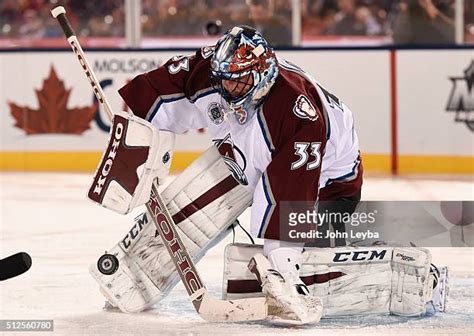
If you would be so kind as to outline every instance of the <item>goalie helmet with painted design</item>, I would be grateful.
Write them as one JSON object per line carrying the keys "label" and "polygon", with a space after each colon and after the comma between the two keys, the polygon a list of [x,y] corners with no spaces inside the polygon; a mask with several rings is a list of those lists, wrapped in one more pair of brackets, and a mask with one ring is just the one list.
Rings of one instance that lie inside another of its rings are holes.
{"label": "goalie helmet with painted design", "polygon": [[253,28],[246,26],[236,26],[221,37],[217,43],[214,54],[211,60],[211,70],[210,77],[213,85],[228,104],[232,111],[236,113],[239,123],[244,124],[262,103],[278,76],[278,66],[276,57],[274,52],[260,33]]}

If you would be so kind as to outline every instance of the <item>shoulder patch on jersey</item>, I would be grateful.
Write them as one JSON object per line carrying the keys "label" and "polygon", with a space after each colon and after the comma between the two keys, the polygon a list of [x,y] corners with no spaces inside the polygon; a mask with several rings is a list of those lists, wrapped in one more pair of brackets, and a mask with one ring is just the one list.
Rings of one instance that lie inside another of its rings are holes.
{"label": "shoulder patch on jersey", "polygon": [[318,118],[317,112],[316,108],[315,108],[307,97],[303,95],[299,95],[296,100],[293,109],[294,114],[300,118],[304,119],[308,119],[312,121],[316,121]]}
{"label": "shoulder patch on jersey", "polygon": [[224,110],[223,106],[219,103],[215,102],[213,102],[208,105],[207,110],[208,115],[211,120],[214,124],[219,125],[224,121]]}
{"label": "shoulder patch on jersey", "polygon": [[215,46],[207,46],[202,48],[201,49],[201,54],[204,59],[206,59],[210,57],[214,52],[215,48]]}

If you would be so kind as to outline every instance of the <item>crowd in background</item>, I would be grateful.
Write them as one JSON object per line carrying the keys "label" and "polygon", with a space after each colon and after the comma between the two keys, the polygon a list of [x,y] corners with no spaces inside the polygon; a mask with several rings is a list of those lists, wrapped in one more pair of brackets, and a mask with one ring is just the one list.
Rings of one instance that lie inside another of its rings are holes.
{"label": "crowd in background", "polygon": [[[454,0],[301,0],[303,39],[324,36],[391,36],[395,43],[454,43]],[[144,37],[189,36],[200,36],[210,33],[208,23],[212,23],[223,31],[236,24],[248,24],[257,27],[275,45],[291,45],[291,0],[142,0],[142,29]],[[48,38],[61,36],[61,32],[50,14],[50,9],[58,5],[62,5],[69,9],[68,15],[73,25],[80,36],[107,37],[119,37],[124,36],[125,23],[124,0],[105,0],[95,1],[73,0],[0,0],[0,37],[27,38]],[[466,0],[465,7],[466,41],[474,41],[474,1]]]}
{"label": "crowd in background", "polygon": [[57,0],[0,0],[0,37],[39,38],[49,38],[62,36],[62,33],[57,24],[51,15],[50,10],[58,5],[64,5],[68,10],[68,17],[71,23],[81,36],[124,36],[124,0],[108,0],[92,1],[70,0],[59,1]]}

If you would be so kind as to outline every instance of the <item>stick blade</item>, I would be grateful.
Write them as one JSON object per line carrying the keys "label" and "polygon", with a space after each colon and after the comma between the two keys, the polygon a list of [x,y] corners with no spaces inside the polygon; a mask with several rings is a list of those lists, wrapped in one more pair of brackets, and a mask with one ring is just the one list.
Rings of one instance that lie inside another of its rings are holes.
{"label": "stick blade", "polygon": [[230,300],[221,300],[214,298],[206,292],[203,296],[198,312],[203,319],[210,322],[232,322],[255,321],[267,319],[267,306],[265,298],[253,298]]}
{"label": "stick blade", "polygon": [[19,252],[4,259],[0,260],[0,281],[6,280],[15,277],[24,273],[30,269],[32,262],[31,257],[27,253],[23,252]]}

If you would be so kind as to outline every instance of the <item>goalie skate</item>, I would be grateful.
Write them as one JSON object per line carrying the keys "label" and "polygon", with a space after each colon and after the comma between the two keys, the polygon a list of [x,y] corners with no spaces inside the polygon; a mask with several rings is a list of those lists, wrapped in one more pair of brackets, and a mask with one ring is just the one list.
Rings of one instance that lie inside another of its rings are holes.
{"label": "goalie skate", "polygon": [[434,277],[434,282],[432,300],[427,305],[431,305],[434,312],[445,312],[447,305],[449,290],[449,281],[448,270],[447,266],[438,268],[435,265],[431,264],[430,275]]}

